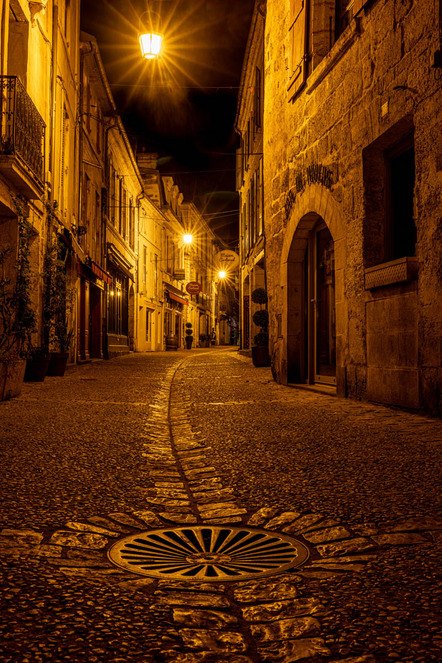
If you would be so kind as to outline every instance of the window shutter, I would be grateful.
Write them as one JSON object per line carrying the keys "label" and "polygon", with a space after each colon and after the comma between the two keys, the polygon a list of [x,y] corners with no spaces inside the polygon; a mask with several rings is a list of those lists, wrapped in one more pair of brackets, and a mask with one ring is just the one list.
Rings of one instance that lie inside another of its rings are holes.
{"label": "window shutter", "polygon": [[291,0],[291,23],[289,32],[290,66],[291,77],[288,85],[289,101],[298,93],[305,83],[307,70],[307,24],[308,0]]}
{"label": "window shutter", "polygon": [[238,192],[242,186],[243,176],[243,168],[242,170],[243,162],[243,147],[241,142],[241,147],[237,150],[236,157],[236,188]]}

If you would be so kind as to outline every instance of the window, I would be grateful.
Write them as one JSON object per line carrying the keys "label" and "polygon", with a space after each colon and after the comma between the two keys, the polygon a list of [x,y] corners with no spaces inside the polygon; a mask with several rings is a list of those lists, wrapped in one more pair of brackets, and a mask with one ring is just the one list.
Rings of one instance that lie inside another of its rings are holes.
{"label": "window", "polygon": [[145,327],[145,339],[147,343],[150,339],[150,312],[147,308],[146,310]]}
{"label": "window", "polygon": [[262,170],[263,168],[263,161],[261,158],[257,175],[257,187],[256,202],[257,224],[257,231],[259,237],[263,234],[263,202],[262,198],[263,194],[262,186],[263,174]]}
{"label": "window", "polygon": [[240,187],[241,189],[243,178],[243,152],[244,148],[242,138],[241,140],[240,147],[236,154],[236,174],[237,178],[236,183],[236,187],[239,192]]}
{"label": "window", "polygon": [[414,141],[412,118],[407,116],[397,123],[370,145],[363,150],[364,203],[365,213],[363,251],[365,268],[370,268],[380,264],[407,257],[414,257],[417,238],[417,234],[414,219],[414,196],[415,174]]}
{"label": "window", "polygon": [[128,300],[127,279],[121,279],[115,276],[108,292],[108,308],[109,312],[108,321],[108,332],[119,335],[127,335],[128,331]]}
{"label": "window", "polygon": [[288,96],[289,100],[293,99],[304,87],[307,77],[328,53],[335,42],[348,26],[353,16],[361,10],[367,0],[290,0],[289,53],[289,69]]}
{"label": "window", "polygon": [[291,0],[290,15],[289,42],[289,65],[290,77],[288,89],[290,100],[301,90],[305,83],[307,72],[308,32],[307,28],[308,22],[308,0]]}
{"label": "window", "polygon": [[154,256],[154,295],[155,299],[157,297],[158,287],[158,256],[156,253]]}
{"label": "window", "polygon": [[90,81],[87,81],[86,88],[86,128],[88,133],[90,133],[91,129],[91,94]]}
{"label": "window", "polygon": [[82,207],[82,211],[80,225],[86,226],[89,218],[90,191],[91,184],[89,176],[85,172],[83,180],[83,192]]}
{"label": "window", "polygon": [[101,202],[100,193],[95,189],[95,235],[96,239],[94,247],[95,254],[97,262],[100,262],[101,258],[101,236],[100,232],[101,226]]}
{"label": "window", "polygon": [[103,122],[101,110],[97,102],[96,114],[97,112],[96,129],[96,144],[97,152],[100,154],[102,150],[102,140]]}
{"label": "window", "polygon": [[135,210],[132,198],[130,198],[129,205],[129,244],[132,249],[134,249],[135,241]]}
{"label": "window", "polygon": [[70,26],[69,24],[70,20],[70,0],[65,0],[64,17],[64,34],[66,39],[68,40],[69,36],[69,32]]}
{"label": "window", "polygon": [[254,103],[254,112],[255,126],[259,129],[262,125],[262,98],[261,100],[262,89],[261,70],[256,66],[255,75]]}
{"label": "window", "polygon": [[173,251],[172,242],[171,238],[167,235],[166,236],[166,268],[168,273],[172,275],[173,269]]}
{"label": "window", "polygon": [[386,244],[385,251],[387,260],[393,260],[407,256],[415,256],[416,234],[413,211],[415,173],[414,147],[412,135],[404,141],[387,152],[385,156],[386,160],[386,171],[387,179],[386,186],[387,198],[386,221]]}
{"label": "window", "polygon": [[250,189],[248,193],[250,202],[250,210],[249,214],[250,222],[250,242],[252,248],[255,244],[256,238],[256,219],[255,212],[256,178],[256,172],[254,172],[253,176],[250,181]]}
{"label": "window", "polygon": [[352,17],[353,7],[353,1],[347,0],[336,0],[335,12],[334,31],[334,35],[335,41],[348,26]]}
{"label": "window", "polygon": [[120,192],[121,190],[120,199],[120,226],[119,230],[122,237],[126,240],[127,238],[127,195],[126,191],[123,186],[123,180],[121,180],[120,185]]}
{"label": "window", "polygon": [[143,265],[142,278],[144,289],[145,289],[147,278],[147,249],[145,245],[143,248]]}
{"label": "window", "polygon": [[68,204],[68,186],[67,188],[68,181],[67,176],[69,168],[69,154],[70,140],[69,133],[70,129],[69,124],[69,117],[66,108],[64,108],[61,127],[61,136],[60,145],[61,149],[60,166],[60,192],[59,199],[61,211],[66,211]]}

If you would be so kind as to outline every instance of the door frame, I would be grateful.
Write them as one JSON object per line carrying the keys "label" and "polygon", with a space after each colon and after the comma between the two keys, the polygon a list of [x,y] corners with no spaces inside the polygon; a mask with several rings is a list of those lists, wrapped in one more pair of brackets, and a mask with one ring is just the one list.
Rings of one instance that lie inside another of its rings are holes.
{"label": "door frame", "polygon": [[308,241],[306,251],[307,269],[304,269],[305,278],[304,295],[304,308],[307,312],[307,318],[305,328],[305,338],[307,361],[307,381],[311,384],[322,384],[336,386],[336,370],[334,376],[321,375],[318,371],[317,359],[318,355],[319,329],[318,282],[318,233],[326,228],[333,242],[333,239],[326,223],[320,218],[308,235]]}

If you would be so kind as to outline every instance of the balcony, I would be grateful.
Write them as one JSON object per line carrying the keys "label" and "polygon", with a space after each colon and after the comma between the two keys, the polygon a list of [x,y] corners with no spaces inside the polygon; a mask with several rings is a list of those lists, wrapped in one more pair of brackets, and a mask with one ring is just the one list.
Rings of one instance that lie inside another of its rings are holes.
{"label": "balcony", "polygon": [[16,76],[0,76],[0,173],[13,184],[18,191],[29,199],[35,199],[40,197],[44,190],[44,144],[45,124],[35,105],[25,89]]}

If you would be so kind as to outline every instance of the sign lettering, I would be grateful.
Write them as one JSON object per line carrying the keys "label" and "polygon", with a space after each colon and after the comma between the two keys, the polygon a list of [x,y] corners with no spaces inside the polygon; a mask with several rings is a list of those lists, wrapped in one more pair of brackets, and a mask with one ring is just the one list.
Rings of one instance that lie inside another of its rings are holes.
{"label": "sign lettering", "polygon": [[290,191],[288,192],[284,206],[285,212],[285,219],[288,220],[296,199],[296,195],[304,190],[306,185],[316,183],[330,189],[332,185],[332,172],[327,168],[321,164],[312,164],[305,169],[305,171],[300,172],[296,175],[294,185]]}

